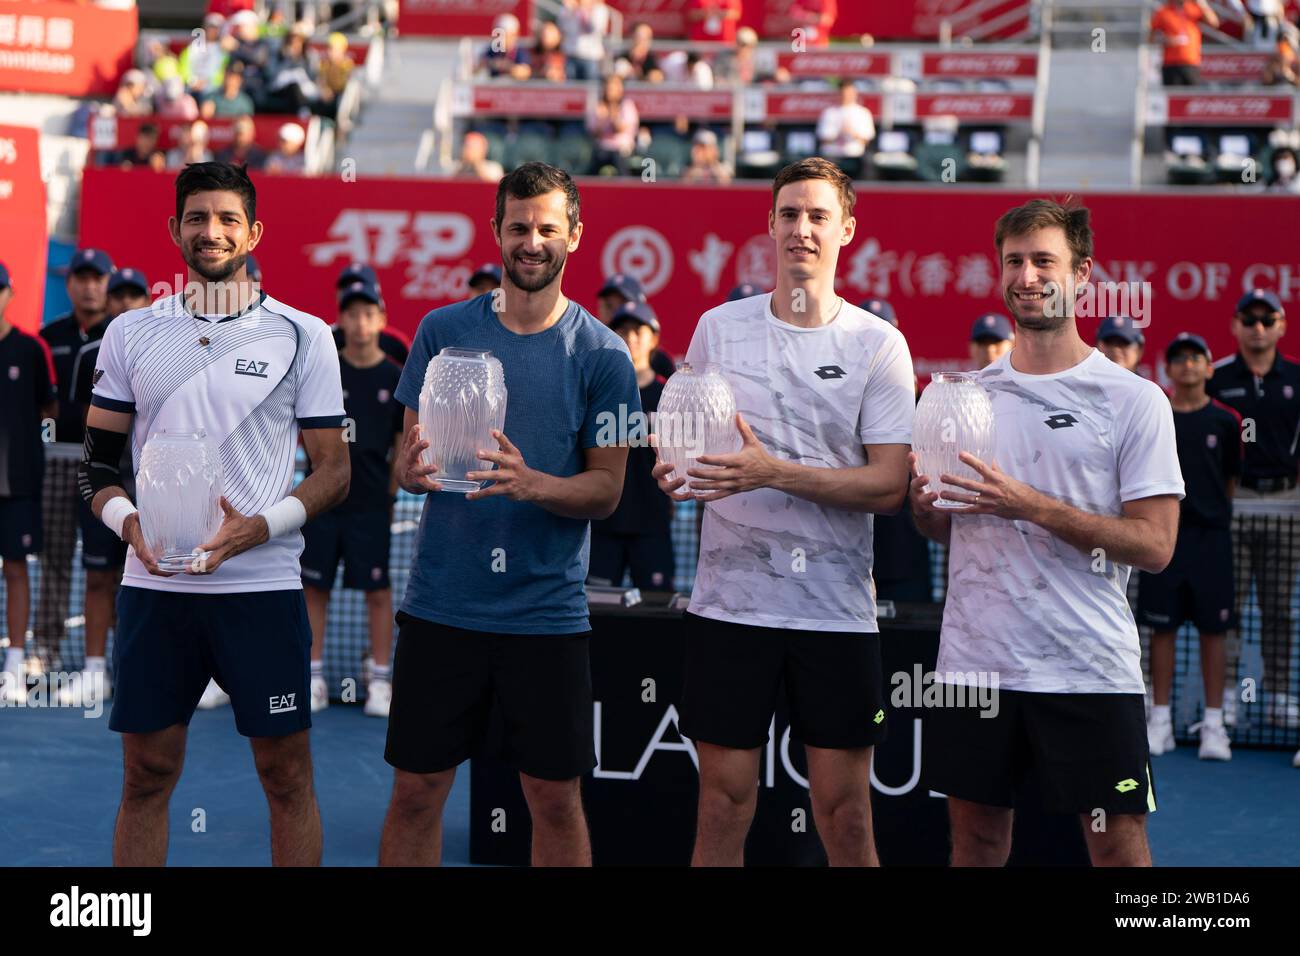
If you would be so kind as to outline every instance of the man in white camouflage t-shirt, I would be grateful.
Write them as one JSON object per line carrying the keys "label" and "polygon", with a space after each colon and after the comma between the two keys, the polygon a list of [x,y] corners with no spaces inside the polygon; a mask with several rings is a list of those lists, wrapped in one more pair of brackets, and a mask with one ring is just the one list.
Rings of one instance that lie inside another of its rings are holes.
{"label": "man in white camouflage t-shirt", "polygon": [[[1016,322],[1016,347],[977,374],[992,401],[996,430],[995,454],[989,463],[963,453],[972,476],[916,476],[909,490],[919,529],[930,538],[949,546],[949,580],[936,673],[949,688],[963,683],[998,688],[997,707],[959,706],[975,695],[944,692],[945,705],[924,713],[923,782],[949,798],[954,865],[1002,865],[1009,856],[1015,795],[1033,773],[1049,812],[1080,814],[1091,858],[1096,865],[1150,865],[1144,815],[1155,808],[1148,754],[1138,633],[1125,593],[1131,568],[1161,571],[1173,556],[1183,487],[1169,402],[1158,386],[1117,365],[1079,338],[1074,316],[1075,289],[1090,281],[1093,245],[1088,209],[1036,199],[1003,215],[995,230],[1005,302]],[[942,490],[942,498],[970,505],[956,512],[935,508],[939,479],[966,491]]]}
{"label": "man in white camouflage t-shirt", "polygon": [[838,253],[854,236],[852,183],[833,163],[815,157],[788,166],[775,178],[768,230],[776,244],[777,280],[775,291],[722,304],[701,316],[686,358],[693,366],[716,363],[735,393],[742,450],[731,455],[705,456],[683,476],[664,463],[653,470],[661,488],[681,500],[687,480],[706,504],[697,573],[686,622],[687,647],[681,731],[697,745],[701,779],[694,864],[739,866],[756,802],[760,751],[768,738],[780,684],[784,679],[794,735],[806,748],[814,820],[832,865],[874,865],[869,774],[873,746],[885,735],[885,715],[872,563],[872,513],[895,513],[905,499],[914,397],[912,365],[904,338],[890,323],[843,300],[833,290]]}

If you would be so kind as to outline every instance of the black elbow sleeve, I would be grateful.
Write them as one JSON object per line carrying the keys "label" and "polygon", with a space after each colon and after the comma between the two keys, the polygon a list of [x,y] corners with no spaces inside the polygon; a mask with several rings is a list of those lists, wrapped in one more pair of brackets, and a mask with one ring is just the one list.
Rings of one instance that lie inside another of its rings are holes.
{"label": "black elbow sleeve", "polygon": [[92,427],[86,427],[82,459],[77,470],[78,490],[88,505],[100,490],[121,484],[120,462],[129,434]]}

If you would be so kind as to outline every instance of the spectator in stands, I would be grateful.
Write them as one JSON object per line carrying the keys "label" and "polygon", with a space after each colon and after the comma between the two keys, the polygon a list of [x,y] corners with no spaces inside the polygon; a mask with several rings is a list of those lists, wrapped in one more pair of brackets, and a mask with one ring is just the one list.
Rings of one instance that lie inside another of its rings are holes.
{"label": "spectator in stands", "polygon": [[296,123],[285,123],[279,129],[277,149],[268,155],[263,165],[263,171],[274,173],[292,173],[301,174],[306,172],[306,159],[303,147],[305,142],[306,133],[303,127]]}
{"label": "spectator in stands", "polygon": [[337,108],[337,101],[342,95],[357,65],[350,53],[347,38],[342,33],[334,32],[329,35],[326,55],[319,65],[318,74],[321,97],[324,101],[335,104],[335,113]]}
{"label": "spectator in stands", "polygon": [[1165,0],[1164,4],[1153,13],[1150,25],[1153,42],[1163,45],[1162,83],[1166,86],[1199,84],[1199,70],[1202,59],[1201,49],[1202,39],[1198,22],[1203,21],[1210,26],[1218,27],[1221,22],[1205,0]]}
{"label": "spectator in stands", "polygon": [[606,54],[604,37],[609,32],[610,20],[610,9],[600,0],[564,0],[564,8],[556,18],[564,37],[565,51],[568,56],[570,78],[582,81],[594,80],[600,77],[602,63]]}
{"label": "spectator in stands", "polygon": [[1243,4],[1242,0],[1228,0],[1229,4],[1243,19],[1243,40],[1257,49],[1270,50],[1275,49],[1279,40],[1283,38],[1286,25],[1284,4],[1283,0],[1248,0]]}
{"label": "spectator in stands", "polygon": [[357,280],[339,292],[338,326],[345,341],[338,357],[347,419],[354,424],[355,436],[348,444],[352,478],[345,502],[314,518],[303,527],[304,547],[301,562],[304,593],[313,635],[310,669],[310,710],[315,713],[328,707],[329,696],[324,674],[324,643],[330,591],[342,560],[344,587],[364,592],[370,651],[365,715],[388,717],[391,699],[392,594],[389,573],[393,505],[398,485],[395,469],[402,443],[404,408],[394,397],[403,369],[380,348],[380,334],[387,322],[385,306],[376,286]]}
{"label": "spectator in stands", "polygon": [[[1277,295],[1270,290],[1254,289],[1239,299],[1230,327],[1239,347],[1235,356],[1215,363],[1213,376],[1205,386],[1210,396],[1233,408],[1244,419],[1254,422],[1253,440],[1243,440],[1243,463],[1235,499],[1266,499],[1287,508],[1300,498],[1296,436],[1300,428],[1300,365],[1281,355],[1278,345],[1286,330],[1285,312]],[[1296,583],[1296,551],[1291,521],[1269,518],[1252,523],[1238,533],[1239,555],[1244,565],[1242,597],[1248,596],[1253,579],[1259,607],[1266,723],[1289,729],[1300,726],[1300,703],[1290,694],[1291,598]],[[1225,724],[1234,724],[1237,695],[1237,653],[1229,647],[1226,664],[1227,682],[1232,688],[1225,696]]]}
{"label": "spectator in stands", "polygon": [[858,91],[853,81],[844,81],[840,88],[840,104],[822,110],[816,130],[822,154],[835,162],[851,177],[861,177],[865,172],[865,160],[868,146],[875,139],[876,133],[873,117],[869,109],[858,102]]}
{"label": "spectator in stands", "polygon": [[638,111],[632,101],[624,95],[623,80],[615,74],[605,78],[601,96],[587,120],[587,130],[595,136],[596,144],[589,173],[596,175],[606,174],[611,167],[617,175],[627,175],[630,156],[635,146],[640,123]]}
{"label": "spectator in stands", "polygon": [[663,82],[665,78],[657,57],[652,48],[653,40],[653,31],[649,24],[639,21],[632,27],[630,47],[615,61],[614,72],[626,80],[646,82]]}
{"label": "spectator in stands", "polygon": [[104,161],[105,165],[115,165],[127,170],[136,166],[147,166],[156,171],[162,171],[166,164],[165,154],[158,148],[159,136],[159,127],[153,123],[143,123],[139,128],[133,145],[122,150],[107,153]]}
{"label": "spectator in stands", "polygon": [[467,298],[473,298],[493,291],[501,286],[502,269],[499,263],[484,263],[469,278],[467,283],[468,293]]}
{"label": "spectator in stands", "polygon": [[1274,150],[1270,158],[1270,174],[1266,188],[1267,191],[1294,194],[1300,194],[1300,175],[1297,175],[1297,152],[1289,147],[1280,147]]}
{"label": "spectator in stands", "polygon": [[242,116],[235,120],[233,127],[233,139],[231,145],[219,151],[215,156],[218,161],[243,165],[249,170],[262,170],[266,160],[266,153],[256,142],[256,126],[251,116]]}
{"label": "spectator in stands", "polygon": [[529,63],[532,78],[564,83],[567,79],[567,57],[562,48],[563,38],[559,28],[554,21],[545,21],[539,27],[534,49],[530,52]]}
{"label": "spectator in stands", "polygon": [[230,62],[241,62],[244,67],[244,89],[257,104],[264,94],[273,53],[271,45],[260,33],[260,22],[257,14],[250,11],[240,11],[229,18],[230,30],[235,43],[230,52]]}
{"label": "spectator in stands", "polygon": [[154,112],[154,106],[146,74],[141,70],[133,68],[126,71],[123,75],[113,101],[114,110],[118,116],[127,117],[147,116]]}
{"label": "spectator in stands", "polygon": [[1261,80],[1264,86],[1276,86],[1281,85],[1300,86],[1300,65],[1296,47],[1290,38],[1284,37],[1278,40],[1274,53],[1267,62]]}
{"label": "spectator in stands", "polygon": [[1009,318],[1001,314],[991,312],[980,316],[973,325],[968,348],[970,361],[973,369],[983,369],[1014,348],[1014,328]]}
{"label": "spectator in stands", "polygon": [[156,109],[157,115],[164,120],[194,120],[200,117],[199,108],[194,98],[186,90],[183,82],[179,76],[168,78],[164,83],[157,100]]}
{"label": "spectator in stands", "polygon": [[320,90],[316,80],[318,73],[317,56],[307,47],[307,37],[299,28],[287,34],[267,72],[268,80],[263,100],[260,106],[262,111],[276,113],[295,113],[304,118],[321,102]]}
{"label": "spectator in stands", "polygon": [[686,6],[685,13],[687,23],[688,37],[692,42],[713,42],[734,43],[742,11],[741,0],[689,0]]}
{"label": "spectator in stands", "polygon": [[742,27],[737,31],[734,49],[717,56],[714,65],[715,78],[719,82],[741,86],[762,83],[789,83],[791,78],[788,69],[779,65],[772,71],[759,71],[756,56],[758,41],[757,31],[749,27]]}
{"label": "spectator in stands", "polygon": [[526,80],[530,75],[527,52],[519,42],[520,22],[513,14],[506,13],[498,16],[494,22],[492,39],[479,57],[478,69],[485,69],[490,77]]}
{"label": "spectator in stands", "polygon": [[1186,493],[1180,504],[1180,520],[1174,555],[1165,570],[1156,574],[1140,572],[1137,621],[1152,628],[1150,663],[1153,702],[1146,727],[1152,757],[1175,749],[1170,699],[1174,675],[1176,631],[1187,621],[1197,628],[1205,702],[1204,718],[1190,729],[1200,731],[1199,759],[1230,760],[1231,752],[1223,717],[1225,631],[1236,626],[1233,615],[1235,604],[1231,526],[1233,489],[1241,461],[1241,418],[1232,410],[1211,400],[1204,387],[1212,372],[1209,349],[1202,337],[1183,332],[1166,349],[1166,371],[1173,383],[1171,396],[1177,450]]}
{"label": "spectator in stands", "polygon": [[1097,348],[1113,362],[1130,371],[1136,372],[1144,351],[1145,337],[1130,317],[1110,317],[1103,320],[1099,325],[1096,338]]}
{"label": "spectator in stands", "polygon": [[681,181],[691,183],[712,183],[725,185],[730,182],[732,175],[730,168],[720,160],[718,139],[715,133],[708,129],[699,129],[692,139],[690,164],[682,174]]}
{"label": "spectator in stands", "polygon": [[202,34],[194,38],[180,54],[178,66],[180,75],[188,89],[198,98],[210,96],[220,87],[229,56],[228,50],[223,48],[221,33],[225,20],[222,15],[209,13],[204,19]]}
{"label": "spectator in stands", "polygon": [[0,558],[2,562],[8,643],[0,673],[0,705],[26,703],[25,640],[30,609],[30,588],[27,557],[42,551],[42,483],[45,471],[42,421],[57,415],[57,393],[48,346],[38,337],[21,331],[6,320],[5,312],[14,295],[6,265],[0,262],[0,363],[8,372],[0,381],[0,466]]}
{"label": "spectator in stands", "polygon": [[[630,444],[621,498],[612,516],[591,523],[589,579],[592,584],[621,587],[625,573],[630,573],[633,586],[645,590],[672,590],[675,565],[671,534],[673,500],[660,492],[651,472],[657,462],[654,448],[648,444],[649,425]],[[650,360],[660,338],[659,320],[647,302],[635,301],[623,304],[611,318],[610,327],[627,345],[636,373],[642,412],[649,418],[656,410],[667,379],[653,368]]]}
{"label": "spectator in stands", "polygon": [[251,115],[254,111],[253,99],[243,90],[243,63],[236,62],[231,64],[224,74],[220,90],[205,100],[200,108],[201,115],[205,118],[226,118]]}
{"label": "spectator in stands", "polygon": [[826,46],[829,42],[832,28],[837,17],[837,0],[794,0],[789,7],[788,16],[796,24],[796,28],[803,31],[802,38],[807,46]]}
{"label": "spectator in stands", "polygon": [[204,120],[196,120],[182,131],[178,145],[167,152],[167,166],[171,169],[179,169],[189,164],[213,161],[213,156],[209,148],[210,129]]}
{"label": "spectator in stands", "polygon": [[504,175],[504,170],[500,163],[488,158],[489,144],[487,139],[481,132],[471,131],[466,133],[463,139],[460,159],[453,174],[454,176],[472,178],[487,182],[498,182]]}
{"label": "spectator in stands", "polygon": [[180,77],[179,61],[162,40],[154,39],[147,44],[144,56],[144,64],[154,78],[155,83],[159,85],[165,84],[169,79]]}

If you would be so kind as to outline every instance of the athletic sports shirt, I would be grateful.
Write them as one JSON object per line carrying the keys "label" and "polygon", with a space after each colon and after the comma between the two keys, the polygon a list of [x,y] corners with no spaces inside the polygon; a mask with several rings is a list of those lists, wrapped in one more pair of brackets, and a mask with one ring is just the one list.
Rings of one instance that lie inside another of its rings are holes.
{"label": "athletic sports shirt", "polygon": [[387,511],[391,503],[390,486],[394,442],[403,432],[404,408],[394,396],[402,373],[402,367],[386,357],[375,365],[365,368],[354,366],[340,353],[345,414],[356,430],[348,446],[351,463],[351,480],[347,500],[334,510],[341,512]]}
{"label": "athletic sports shirt", "polygon": [[1178,456],[1187,494],[1181,502],[1181,523],[1190,525],[1229,529],[1232,516],[1232,503],[1227,493],[1226,481],[1240,475],[1242,450],[1240,416],[1230,408],[1212,400],[1201,409],[1187,412],[1173,411]]}
{"label": "athletic sports shirt", "polygon": [[[672,501],[660,491],[651,471],[657,462],[654,448],[646,444],[629,448],[628,457],[621,499],[613,514],[608,519],[592,522],[592,530],[613,534],[645,535],[667,537],[671,535]],[[648,417],[655,413],[666,381],[665,377],[657,375],[647,386],[639,389],[642,412]],[[647,434],[651,430],[647,428],[642,431]]]}
{"label": "athletic sports shirt", "polygon": [[1300,459],[1297,453],[1300,442],[1300,364],[1285,357],[1279,352],[1269,370],[1261,377],[1255,376],[1239,353],[1214,363],[1214,374],[1206,383],[1206,390],[1211,397],[1235,410],[1243,419],[1254,421],[1255,440],[1244,442],[1243,481],[1248,482],[1259,479],[1296,478]]}
{"label": "athletic sports shirt", "polygon": [[73,391],[78,356],[84,345],[103,337],[112,320],[104,320],[83,331],[70,312],[50,322],[39,331],[49,346],[57,378],[59,408],[55,431],[55,442],[82,444],[84,437],[84,407],[77,405]]}
{"label": "athletic sports shirt", "polygon": [[[300,429],[342,427],[344,415],[338,355],[326,324],[263,293],[244,312],[215,321],[197,318],[185,308],[180,294],[158,300],[152,306],[123,313],[109,327],[99,351],[92,405],[135,415],[131,441],[135,471],[139,470],[141,452],[148,438],[163,429],[203,428],[218,445],[223,471],[223,493],[234,508],[243,515],[256,515],[285,497],[291,490]],[[219,593],[301,589],[299,559],[304,543],[299,531],[279,536],[226,561],[210,575],[151,576],[129,549],[123,580],[125,585],[168,591]],[[200,335],[210,339],[210,346],[199,344]]]}
{"label": "athletic sports shirt", "polygon": [[42,441],[41,409],[55,399],[54,371],[48,346],[43,340],[12,327],[0,340],[0,473],[0,498],[36,497],[40,495],[44,470],[44,452]]}
{"label": "athletic sports shirt", "polygon": [[[1125,594],[1131,567],[1078,549],[1033,523],[993,516],[952,514],[948,585],[937,672],[997,672],[1002,688],[1053,693],[1143,693],[1138,632]],[[1007,354],[976,374],[991,397],[996,424],[995,461],[1003,472],[1066,504],[1093,514],[1121,516],[1123,502],[1161,495],[1183,495],[1171,407],[1160,387],[1116,365],[1094,349],[1082,362],[1062,372],[1035,376],[1015,371]]]}
{"label": "athletic sports shirt", "polygon": [[[904,337],[891,324],[844,301],[833,322],[818,328],[799,328],[779,319],[772,313],[770,293],[722,304],[701,316],[686,357],[695,367],[716,362],[735,393],[737,408],[767,452],[779,458],[816,468],[848,468],[868,464],[864,444],[910,444],[914,405],[913,367]],[[689,611],[700,616],[750,625],[801,630],[872,632],[878,631],[873,580],[873,523],[871,514],[828,508],[768,487],[708,502],[704,516],[699,561]]]}

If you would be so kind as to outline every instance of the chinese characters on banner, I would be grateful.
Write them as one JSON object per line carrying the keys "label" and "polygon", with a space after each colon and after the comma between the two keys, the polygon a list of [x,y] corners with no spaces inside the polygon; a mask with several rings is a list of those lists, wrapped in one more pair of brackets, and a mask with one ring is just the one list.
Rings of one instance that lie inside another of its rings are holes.
{"label": "chinese characters on banner", "polygon": [[64,94],[75,96],[112,96],[122,73],[129,67],[137,35],[137,10],[108,9],[60,0],[39,3],[32,0],[8,0],[0,5],[0,90]]}
{"label": "chinese characters on banner", "polygon": [[4,312],[11,324],[34,333],[40,328],[46,272],[46,203],[39,158],[39,130],[27,127],[0,126],[0,225],[0,262],[6,264],[15,295]]}

